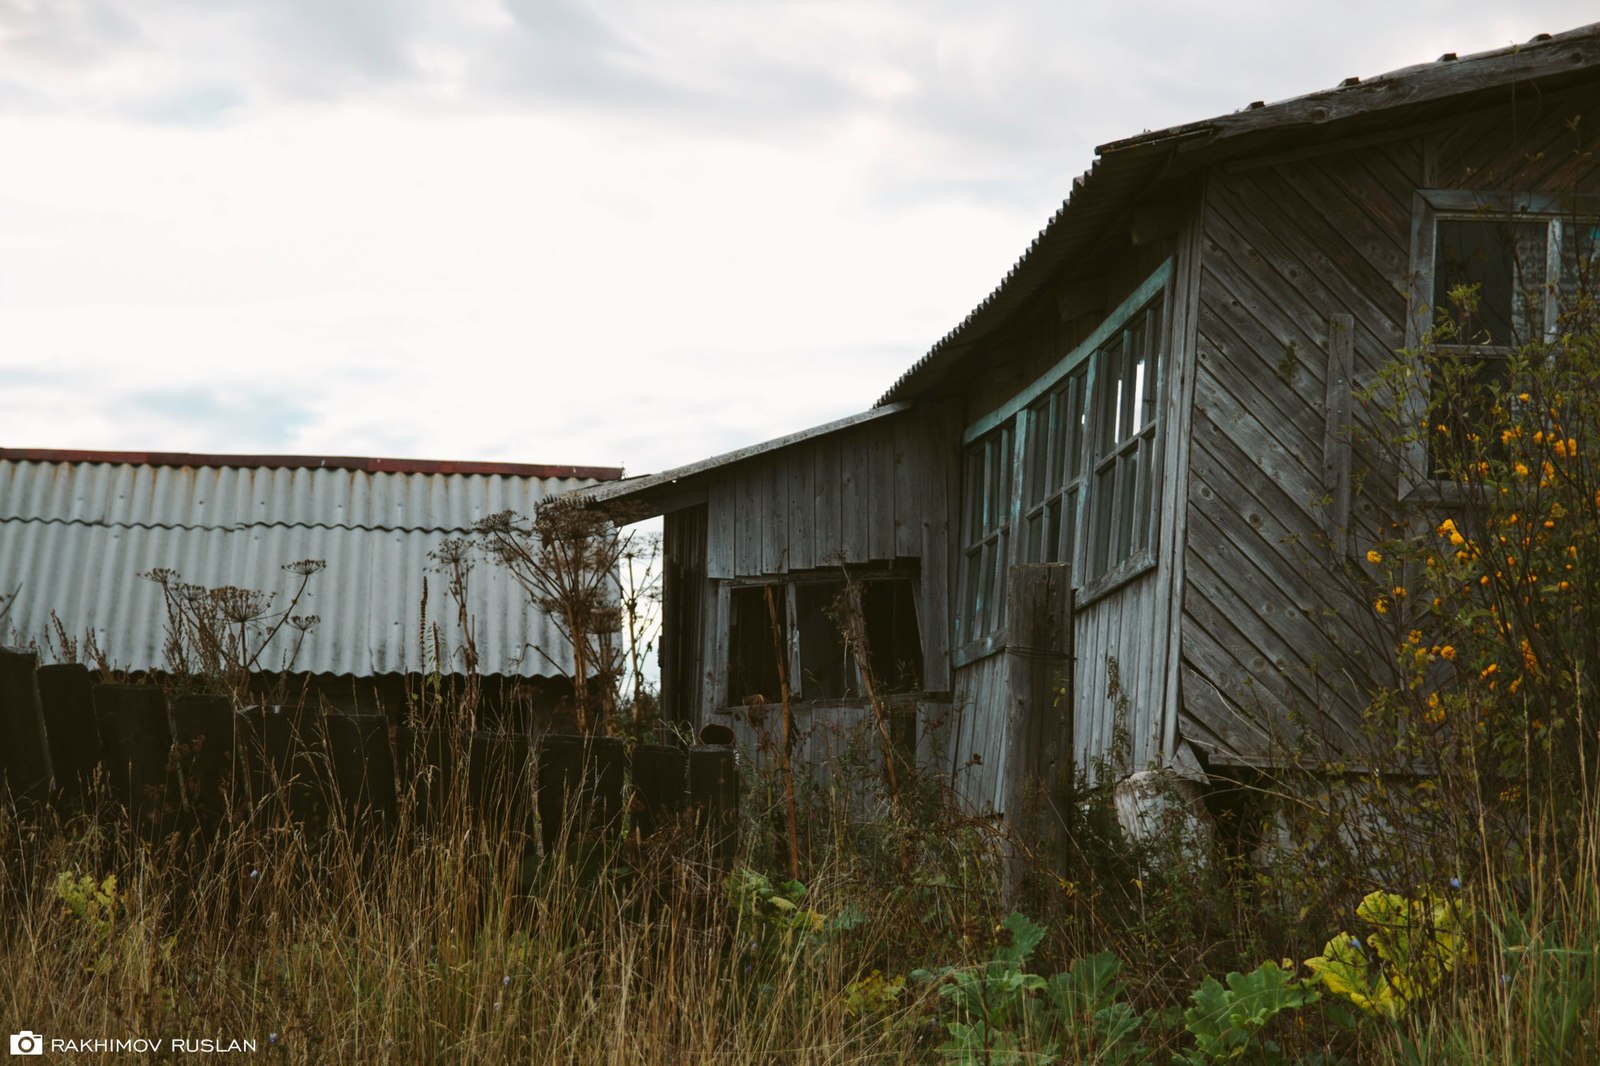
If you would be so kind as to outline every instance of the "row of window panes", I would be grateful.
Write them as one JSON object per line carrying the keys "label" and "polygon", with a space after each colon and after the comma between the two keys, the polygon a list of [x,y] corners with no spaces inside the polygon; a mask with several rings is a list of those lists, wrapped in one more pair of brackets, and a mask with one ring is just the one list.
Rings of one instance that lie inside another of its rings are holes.
{"label": "row of window panes", "polygon": [[[1068,562],[1086,567],[1088,579],[1098,578],[1152,546],[1157,408],[1161,368],[1162,302],[1160,296],[1130,316],[1122,328],[1023,410],[968,446],[965,456],[960,640],[969,641],[991,634],[1005,625],[1005,574],[1011,560],[1012,489],[1021,489],[1017,519],[1021,529],[1016,562]],[[1090,508],[1087,550],[1078,561],[1077,528],[1085,501]],[[1013,484],[1012,468],[1020,469],[1020,485]]]}

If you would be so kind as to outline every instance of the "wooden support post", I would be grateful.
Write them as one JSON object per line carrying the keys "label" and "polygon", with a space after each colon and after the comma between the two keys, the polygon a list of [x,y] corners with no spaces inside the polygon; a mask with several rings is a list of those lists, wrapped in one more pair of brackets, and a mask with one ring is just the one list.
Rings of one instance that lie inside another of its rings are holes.
{"label": "wooden support post", "polygon": [[1324,529],[1330,543],[1330,552],[1336,563],[1349,553],[1351,512],[1351,448],[1350,423],[1353,398],[1353,315],[1341,312],[1329,317],[1322,474],[1324,488],[1330,501],[1325,509]]}
{"label": "wooden support post", "polygon": [[1025,858],[1022,847],[1044,859],[1058,859],[1062,852],[1058,838],[1065,822],[1050,807],[1058,785],[1070,771],[1073,754],[1072,630],[1074,601],[1069,567],[1066,563],[1020,564],[1009,570],[1007,594],[1010,639],[1006,650],[1010,692],[1002,782],[1003,812],[1013,831],[1019,860]]}

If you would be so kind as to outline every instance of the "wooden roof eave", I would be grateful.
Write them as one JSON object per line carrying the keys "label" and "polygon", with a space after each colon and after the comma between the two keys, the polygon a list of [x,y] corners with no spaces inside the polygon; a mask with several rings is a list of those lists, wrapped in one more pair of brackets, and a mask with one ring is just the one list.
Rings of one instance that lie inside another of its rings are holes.
{"label": "wooden roof eave", "polygon": [[711,476],[739,463],[910,410],[914,406],[909,401],[882,405],[836,420],[658,473],[625,479],[571,492],[561,499],[573,505],[597,507],[611,514],[621,522],[636,522],[705,502],[707,483]]}

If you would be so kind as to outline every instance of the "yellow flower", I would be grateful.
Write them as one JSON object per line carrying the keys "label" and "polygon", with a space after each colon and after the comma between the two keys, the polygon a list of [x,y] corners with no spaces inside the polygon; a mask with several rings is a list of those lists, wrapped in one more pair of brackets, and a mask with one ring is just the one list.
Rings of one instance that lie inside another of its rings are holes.
{"label": "yellow flower", "polygon": [[[1459,546],[1465,543],[1465,538],[1461,535],[1452,519],[1447,518],[1437,529],[1438,536],[1447,537],[1452,545]],[[1600,506],[1600,493],[1597,493],[1597,506]]]}
{"label": "yellow flower", "polygon": [[1444,718],[1444,711],[1437,693],[1429,693],[1427,700],[1428,710],[1425,715],[1425,719],[1431,723],[1441,722]]}
{"label": "yellow flower", "polygon": [[1456,650],[1452,645],[1446,644],[1440,648],[1439,653],[1442,658],[1453,661],[1456,656]]}
{"label": "yellow flower", "polygon": [[1368,562],[1375,565],[1383,562],[1383,556],[1377,549],[1369,549],[1366,555]]}
{"label": "yellow flower", "polygon": [[1495,663],[1491,663],[1480,671],[1480,678],[1487,679],[1497,672],[1499,666]]}
{"label": "yellow flower", "polygon": [[1388,614],[1389,606],[1386,598],[1380,596],[1374,602],[1374,610],[1379,614]]}
{"label": "yellow flower", "polygon": [[1529,469],[1525,463],[1517,460],[1513,467],[1515,473],[1520,477],[1526,477],[1529,473]]}
{"label": "yellow flower", "polygon": [[1407,590],[1401,586],[1396,586],[1391,589],[1391,594],[1396,600],[1404,598],[1407,594]]}
{"label": "yellow flower", "polygon": [[1420,644],[1423,636],[1420,630],[1413,629],[1409,633],[1407,638],[1408,644]]}

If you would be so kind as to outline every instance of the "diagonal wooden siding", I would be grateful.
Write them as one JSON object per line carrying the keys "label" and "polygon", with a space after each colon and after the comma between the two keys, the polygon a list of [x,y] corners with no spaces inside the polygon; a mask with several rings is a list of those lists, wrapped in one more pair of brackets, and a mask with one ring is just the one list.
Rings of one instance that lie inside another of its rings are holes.
{"label": "diagonal wooden siding", "polygon": [[[1568,126],[1573,100],[1520,103],[1517,113],[1483,114],[1445,128],[1342,152],[1237,165],[1212,173],[1204,200],[1190,462],[1180,675],[1182,736],[1218,762],[1273,763],[1308,730],[1343,752],[1357,748],[1361,713],[1371,686],[1392,679],[1389,649],[1357,587],[1338,579],[1324,530],[1329,494],[1322,470],[1327,379],[1335,315],[1353,320],[1353,376],[1359,389],[1404,345],[1414,191],[1423,187],[1529,192],[1596,191],[1595,163]],[[1357,401],[1351,447],[1358,495],[1352,501],[1349,548],[1359,555],[1395,512],[1397,472],[1368,440],[1373,414]]]}

